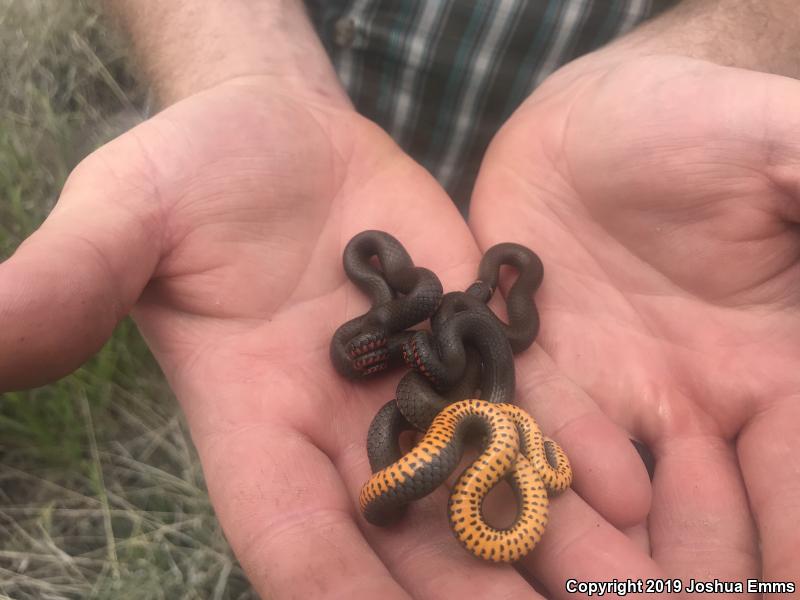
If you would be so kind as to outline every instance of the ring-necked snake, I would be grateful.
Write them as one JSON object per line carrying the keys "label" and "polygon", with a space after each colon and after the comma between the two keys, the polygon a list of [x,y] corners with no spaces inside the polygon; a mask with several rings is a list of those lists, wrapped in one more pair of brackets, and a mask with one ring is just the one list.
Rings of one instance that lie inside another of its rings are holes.
{"label": "ring-necked snake", "polygon": [[[343,324],[335,331],[330,348],[331,360],[337,371],[344,376],[353,379],[371,375],[402,363],[401,346],[410,334],[406,329],[429,318],[437,308],[442,296],[442,286],[435,274],[424,268],[416,267],[405,249],[394,237],[379,231],[364,231],[355,236],[347,245],[343,254],[344,269],[349,278],[369,297],[372,307],[367,313]],[[377,257],[380,269],[371,262],[372,257]]]}
{"label": "ring-necked snake", "polygon": [[[504,403],[496,404],[480,400],[463,400],[448,406],[438,414],[420,442],[399,460],[377,471],[363,487],[360,496],[360,507],[366,519],[377,526],[393,522],[408,503],[425,496],[441,485],[457,466],[461,458],[465,441],[478,435],[484,438],[480,455],[459,477],[450,495],[449,514],[451,526],[458,540],[476,556],[496,562],[513,562],[523,556],[536,545],[541,538],[548,520],[548,494],[562,491],[571,485],[572,474],[568,459],[561,448],[554,441],[544,437],[534,419],[516,406]],[[482,513],[482,503],[487,494],[506,477],[516,493],[519,509],[514,523],[509,528],[497,529],[487,523]]]}

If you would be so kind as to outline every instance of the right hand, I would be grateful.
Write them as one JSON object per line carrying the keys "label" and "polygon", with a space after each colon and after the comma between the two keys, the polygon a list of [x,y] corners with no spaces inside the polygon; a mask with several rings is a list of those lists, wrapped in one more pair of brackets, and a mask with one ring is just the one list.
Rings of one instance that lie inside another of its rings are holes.
{"label": "right hand", "polygon": [[[800,533],[788,524],[800,520],[797,492],[800,487],[800,377],[795,366],[800,359],[797,281],[800,270],[800,145],[800,84],[795,80],[673,55],[640,57],[626,47],[609,47],[563,68],[537,89],[500,130],[485,158],[473,198],[472,231],[484,247],[510,239],[536,248],[549,268],[539,300],[544,322],[540,339],[550,359],[612,419],[650,446],[656,457],[652,509],[640,533],[651,545],[646,555],[635,545],[614,554],[616,564],[595,560],[583,564],[556,534],[536,549],[544,555],[537,571],[545,582],[557,583],[547,562],[570,560],[576,579],[636,578],[657,568],[656,577],[733,581],[759,577],[771,581],[789,581],[799,571]],[[600,547],[620,534],[606,523],[588,522],[583,537]],[[563,434],[583,424],[573,417]]]}

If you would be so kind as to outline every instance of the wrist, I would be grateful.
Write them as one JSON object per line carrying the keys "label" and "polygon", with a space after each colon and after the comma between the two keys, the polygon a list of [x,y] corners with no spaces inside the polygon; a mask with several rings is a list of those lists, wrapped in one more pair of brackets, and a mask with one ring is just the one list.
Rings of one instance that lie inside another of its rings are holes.
{"label": "wrist", "polygon": [[670,55],[709,61],[717,64],[796,77],[800,76],[800,18],[795,0],[684,0],[676,6],[598,51],[598,58],[611,64],[624,60],[655,55]]}
{"label": "wrist", "polygon": [[614,67],[650,57],[669,57],[701,60],[716,64],[800,78],[800,16],[792,0],[684,0],[677,5],[617,40],[562,67],[545,80],[531,96],[535,99],[543,99],[553,92],[562,92],[601,77]]}
{"label": "wrist", "polygon": [[307,16],[301,0],[271,1],[241,0],[140,0],[134,3],[126,0],[105,0],[131,38],[138,62],[152,86],[161,105],[166,106],[188,96],[229,81],[246,80],[258,81],[272,91],[285,95],[342,106],[349,106],[349,101]]}

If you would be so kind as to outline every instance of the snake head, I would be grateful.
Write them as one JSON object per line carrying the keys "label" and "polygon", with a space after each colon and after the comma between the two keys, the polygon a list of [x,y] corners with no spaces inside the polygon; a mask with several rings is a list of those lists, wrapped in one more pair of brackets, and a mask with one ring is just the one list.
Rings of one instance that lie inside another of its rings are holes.
{"label": "snake head", "polygon": [[495,291],[495,287],[489,282],[478,279],[467,288],[465,294],[476,298],[484,303],[488,303]]}

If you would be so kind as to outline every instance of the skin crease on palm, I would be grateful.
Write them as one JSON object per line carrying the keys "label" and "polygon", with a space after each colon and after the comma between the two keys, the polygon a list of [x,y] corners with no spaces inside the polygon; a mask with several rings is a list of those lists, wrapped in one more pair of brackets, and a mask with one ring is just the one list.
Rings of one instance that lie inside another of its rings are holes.
{"label": "skin crease on palm", "polygon": [[742,581],[748,577],[791,582],[800,561],[800,500],[800,379],[798,363],[800,255],[800,84],[796,80],[668,56],[651,56],[597,69],[591,61],[578,61],[545,83],[504,126],[487,152],[473,198],[470,225],[482,248],[507,239],[535,247],[546,265],[545,284],[537,298],[543,325],[539,343],[561,372],[587,392],[614,421],[650,445],[658,459],[648,533],[653,558],[670,577]]}

